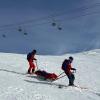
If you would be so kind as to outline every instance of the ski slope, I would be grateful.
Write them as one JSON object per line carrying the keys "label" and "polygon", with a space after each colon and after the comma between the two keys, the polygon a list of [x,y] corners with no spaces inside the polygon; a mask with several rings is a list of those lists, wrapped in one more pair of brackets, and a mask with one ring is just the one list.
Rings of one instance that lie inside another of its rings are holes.
{"label": "ski slope", "polygon": [[[72,65],[77,69],[77,72],[75,73],[76,81],[75,79],[75,84],[79,86],[87,87],[89,89],[83,89],[72,87],[65,88],[61,88],[61,89],[54,85],[50,85],[47,81],[44,81],[34,76],[30,76],[26,74],[28,68],[28,64],[26,59],[26,55],[24,54],[3,53],[1,51],[0,56],[0,100],[100,100],[100,49],[96,49],[91,51],[78,53],[74,54],[67,54],[60,56],[53,56],[49,55],[49,56],[40,55],[36,55],[38,67],[39,69],[44,70],[48,72],[53,72],[57,74],[58,75],[63,72],[62,71],[60,67],[61,67],[62,61],[70,56],[72,56],[74,57],[74,61]],[[53,83],[56,84],[62,84],[66,85],[68,84],[68,80],[67,77],[63,77],[63,78],[58,80]]]}

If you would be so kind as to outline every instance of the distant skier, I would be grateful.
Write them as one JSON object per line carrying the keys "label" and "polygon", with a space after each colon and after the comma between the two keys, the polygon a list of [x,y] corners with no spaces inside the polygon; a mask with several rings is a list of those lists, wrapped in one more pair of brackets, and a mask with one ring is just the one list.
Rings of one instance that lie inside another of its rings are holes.
{"label": "distant skier", "polygon": [[34,59],[36,61],[38,59],[35,58],[36,50],[33,50],[33,51],[27,54],[27,59],[29,63],[28,74],[34,73],[36,66],[34,63]]}
{"label": "distant skier", "polygon": [[76,71],[76,69],[74,68],[72,68],[71,64],[73,60],[73,57],[69,57],[69,59],[65,59],[63,63],[62,64],[62,70],[64,70],[64,71],[67,76],[69,80],[69,86],[74,86],[74,83],[75,77],[72,71],[70,70]]}

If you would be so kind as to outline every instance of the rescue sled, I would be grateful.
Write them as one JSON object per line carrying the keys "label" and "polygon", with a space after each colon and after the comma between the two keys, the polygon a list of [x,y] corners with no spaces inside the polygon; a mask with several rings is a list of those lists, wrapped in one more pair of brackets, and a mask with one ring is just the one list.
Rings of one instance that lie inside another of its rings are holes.
{"label": "rescue sled", "polygon": [[44,78],[46,81],[46,79],[53,80],[57,79],[58,76],[54,73],[49,73],[43,70],[37,70],[36,72],[35,70],[35,74],[40,77]]}

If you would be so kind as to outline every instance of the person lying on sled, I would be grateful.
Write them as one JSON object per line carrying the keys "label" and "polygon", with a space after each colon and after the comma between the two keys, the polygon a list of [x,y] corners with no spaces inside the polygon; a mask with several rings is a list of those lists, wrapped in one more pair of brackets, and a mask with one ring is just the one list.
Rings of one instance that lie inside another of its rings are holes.
{"label": "person lying on sled", "polygon": [[49,79],[53,80],[57,79],[58,76],[54,73],[49,73],[43,70],[39,70],[35,71],[35,73],[36,75],[44,77],[45,79]]}

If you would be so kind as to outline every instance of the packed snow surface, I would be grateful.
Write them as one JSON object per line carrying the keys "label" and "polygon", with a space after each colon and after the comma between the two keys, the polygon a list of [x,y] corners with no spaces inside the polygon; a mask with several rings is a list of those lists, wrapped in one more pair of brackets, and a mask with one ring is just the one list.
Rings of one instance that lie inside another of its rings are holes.
{"label": "packed snow surface", "polygon": [[74,60],[72,66],[76,68],[77,70],[75,74],[75,85],[79,85],[77,86],[82,87],[88,88],[86,89],[82,89],[75,87],[59,88],[55,85],[53,84],[62,84],[67,85],[68,83],[68,79],[66,76],[60,79],[53,82],[51,86],[50,82],[40,79],[33,75],[30,75],[26,74],[28,67],[28,63],[26,59],[26,55],[25,54],[21,54],[3,53],[1,51],[0,56],[0,100],[100,100],[100,49],[96,49],[91,51],[73,54],[67,54],[60,56],[52,56],[36,55],[37,61],[38,69],[44,70],[51,73],[55,73],[58,75],[63,72],[61,69],[61,65],[64,59],[70,57],[68,56],[73,56],[74,58]]}

